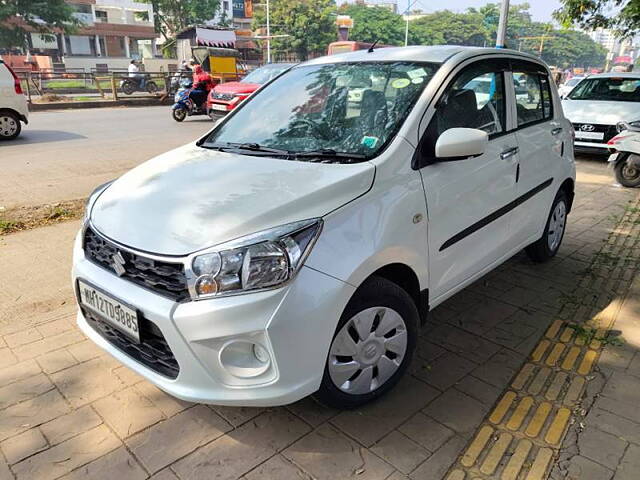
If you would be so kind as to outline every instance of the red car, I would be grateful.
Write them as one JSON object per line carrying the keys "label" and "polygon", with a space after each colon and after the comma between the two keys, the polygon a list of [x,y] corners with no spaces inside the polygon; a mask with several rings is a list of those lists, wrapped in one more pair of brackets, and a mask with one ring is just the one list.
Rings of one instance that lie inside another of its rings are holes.
{"label": "red car", "polygon": [[240,81],[236,82],[228,82],[216,85],[209,94],[207,104],[207,108],[209,115],[220,114],[225,114],[234,109],[239,103],[250,95],[261,86],[291,67],[296,64],[290,63],[276,63],[266,65],[255,70],[250,73]]}

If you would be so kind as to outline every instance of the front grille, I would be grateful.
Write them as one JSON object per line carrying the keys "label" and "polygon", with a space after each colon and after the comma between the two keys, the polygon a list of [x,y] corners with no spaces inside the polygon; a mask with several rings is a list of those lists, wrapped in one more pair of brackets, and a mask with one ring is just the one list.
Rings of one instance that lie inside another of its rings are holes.
{"label": "front grille", "polygon": [[214,91],[213,94],[213,98],[218,100],[229,101],[233,99],[234,98],[234,94],[228,93],[219,93]]}
{"label": "front grille", "polygon": [[135,343],[120,331],[87,309],[82,309],[85,318],[91,327],[112,345],[132,358],[158,373],[171,379],[177,378],[179,371],[179,366],[162,333],[154,323],[144,318],[139,318],[140,343]]}
{"label": "front grille", "polygon": [[94,263],[112,272],[116,273],[114,258],[119,253],[124,261],[120,276],[132,282],[147,288],[159,294],[177,301],[183,300],[189,297],[187,283],[182,263],[171,263],[156,260],[118,248],[116,245],[100,236],[89,227],[87,227],[84,238],[84,248],[87,258]]}
{"label": "front grille", "polygon": [[[605,144],[618,133],[615,125],[595,124],[573,123],[573,127],[577,134],[580,132],[583,126],[588,125],[589,131],[592,132],[603,132],[604,136],[602,140],[600,139],[594,139],[576,138],[576,141],[593,143],[598,144]],[[593,130],[589,129],[593,126]]]}

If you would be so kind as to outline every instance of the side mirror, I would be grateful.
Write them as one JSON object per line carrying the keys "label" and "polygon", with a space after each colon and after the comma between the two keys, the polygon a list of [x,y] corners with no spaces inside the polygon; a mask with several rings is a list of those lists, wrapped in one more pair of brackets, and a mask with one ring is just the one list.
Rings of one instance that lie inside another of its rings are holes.
{"label": "side mirror", "polygon": [[437,139],[435,147],[435,156],[442,161],[446,161],[459,160],[479,156],[485,153],[488,140],[488,134],[482,130],[469,128],[451,128],[442,133]]}

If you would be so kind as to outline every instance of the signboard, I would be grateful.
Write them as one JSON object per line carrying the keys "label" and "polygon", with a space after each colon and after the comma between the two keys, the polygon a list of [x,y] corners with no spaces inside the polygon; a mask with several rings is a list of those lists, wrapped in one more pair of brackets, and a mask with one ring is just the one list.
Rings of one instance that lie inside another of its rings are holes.
{"label": "signboard", "polygon": [[253,14],[253,5],[252,0],[233,0],[232,6],[233,12],[233,18],[252,18]]}

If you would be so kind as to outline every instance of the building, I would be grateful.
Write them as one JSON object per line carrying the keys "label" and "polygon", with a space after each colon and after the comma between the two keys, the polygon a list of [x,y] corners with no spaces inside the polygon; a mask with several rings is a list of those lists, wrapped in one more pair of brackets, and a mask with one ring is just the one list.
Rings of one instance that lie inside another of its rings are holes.
{"label": "building", "polygon": [[83,68],[89,71],[105,64],[112,68],[126,68],[131,59],[154,59],[157,55],[156,41],[159,36],[155,31],[153,20],[153,8],[151,3],[143,3],[130,0],[66,0],[75,10],[74,16],[82,22],[82,26],[74,35],[56,34],[54,38],[31,32],[29,39],[30,54],[50,56],[54,65],[63,63],[66,68]]}
{"label": "building", "polygon": [[586,32],[592,40],[601,45],[607,50],[607,63],[612,64],[617,63],[617,59],[624,59],[625,63],[633,63],[638,57],[640,53],[640,39],[635,37],[622,39],[617,37],[612,30],[602,28],[598,28],[592,31]]}
{"label": "building", "polygon": [[384,8],[389,10],[393,13],[398,13],[398,5],[396,1],[380,0],[356,0],[356,4],[363,5],[369,7],[377,7]]}

